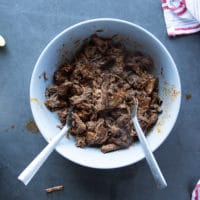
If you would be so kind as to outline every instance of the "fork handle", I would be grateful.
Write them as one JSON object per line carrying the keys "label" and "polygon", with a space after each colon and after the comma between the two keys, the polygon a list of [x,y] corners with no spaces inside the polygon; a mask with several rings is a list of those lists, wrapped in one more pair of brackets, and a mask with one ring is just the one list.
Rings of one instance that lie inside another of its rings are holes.
{"label": "fork handle", "polygon": [[36,157],[35,158],[24,170],[18,177],[18,179],[24,183],[26,185],[27,185],[39,169],[46,160],[48,157],[52,152],[56,146],[66,133],[68,131],[68,127],[66,124],[63,128],[53,139]]}
{"label": "fork handle", "polygon": [[139,137],[140,142],[142,145],[145,156],[150,169],[155,180],[156,184],[159,189],[163,189],[163,188],[167,187],[167,184],[165,179],[163,175],[153,154],[147,141],[143,131],[142,130],[140,126],[137,118],[135,117],[133,117],[133,123],[137,133],[138,139]]}

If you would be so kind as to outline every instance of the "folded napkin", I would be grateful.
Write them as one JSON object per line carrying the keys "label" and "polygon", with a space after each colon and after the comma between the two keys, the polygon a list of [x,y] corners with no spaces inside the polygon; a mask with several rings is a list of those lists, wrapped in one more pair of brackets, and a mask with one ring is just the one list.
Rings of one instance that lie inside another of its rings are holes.
{"label": "folded napkin", "polygon": [[200,0],[162,0],[162,7],[164,14],[164,15],[167,31],[168,36],[173,36],[191,34],[200,31]]}
{"label": "folded napkin", "polygon": [[200,180],[199,180],[192,193],[192,197],[191,200],[200,200]]}

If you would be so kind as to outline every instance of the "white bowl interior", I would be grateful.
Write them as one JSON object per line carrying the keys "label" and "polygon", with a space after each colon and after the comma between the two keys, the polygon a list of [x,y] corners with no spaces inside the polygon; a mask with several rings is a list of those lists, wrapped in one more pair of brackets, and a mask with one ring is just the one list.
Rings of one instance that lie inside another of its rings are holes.
{"label": "white bowl interior", "polygon": [[[32,75],[30,91],[30,99],[32,111],[36,122],[42,134],[47,141],[49,141],[61,130],[57,127],[60,123],[56,113],[51,112],[44,106],[45,96],[44,94],[46,87],[52,84],[53,73],[66,56],[69,60],[81,45],[84,39],[95,33],[96,30],[102,30],[102,32],[98,32],[98,36],[110,37],[116,34],[118,35],[129,50],[139,50],[148,54],[154,59],[155,67],[154,74],[159,77],[159,95],[163,101],[163,105],[162,106],[163,112],[159,117],[158,121],[147,137],[149,143],[153,151],[159,147],[169,134],[176,120],[179,111],[181,95],[181,90],[179,76],[174,62],[167,50],[152,34],[140,27],[131,23],[125,21],[114,19],[94,19],[77,24],[65,30],[53,39],[42,52],[36,64]],[[70,137],[70,139],[64,138],[62,140],[56,148],[56,149],[61,155],[70,160],[81,165],[96,168],[113,168],[125,166],[136,162],[144,158],[144,154],[138,141],[129,148],[106,154],[101,153],[100,149],[88,147],[86,148],[77,148],[74,143],[73,137]],[[45,71],[48,78],[48,81],[38,77]]]}

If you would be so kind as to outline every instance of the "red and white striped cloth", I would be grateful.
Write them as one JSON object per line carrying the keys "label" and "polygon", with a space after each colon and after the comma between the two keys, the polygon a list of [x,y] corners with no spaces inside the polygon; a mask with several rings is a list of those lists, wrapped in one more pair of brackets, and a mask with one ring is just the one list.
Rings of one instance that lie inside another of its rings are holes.
{"label": "red and white striped cloth", "polygon": [[167,31],[168,36],[173,36],[191,34],[200,31],[200,0],[162,0],[162,7],[164,12],[164,16],[166,25]]}
{"label": "red and white striped cloth", "polygon": [[194,189],[192,193],[192,197],[191,200],[200,200],[200,181],[198,181],[198,182]]}

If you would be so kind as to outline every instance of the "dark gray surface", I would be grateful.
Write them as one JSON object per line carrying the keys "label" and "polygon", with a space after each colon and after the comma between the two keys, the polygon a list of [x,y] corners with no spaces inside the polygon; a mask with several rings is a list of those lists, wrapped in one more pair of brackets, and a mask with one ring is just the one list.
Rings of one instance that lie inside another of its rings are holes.
{"label": "dark gray surface", "polygon": [[[7,47],[0,50],[0,199],[26,199],[33,200],[58,199],[106,200],[110,199],[115,200],[127,199],[142,200],[183,200],[190,199],[191,192],[196,182],[200,177],[200,117],[198,113],[200,105],[199,99],[200,93],[199,87],[200,83],[200,34],[196,34],[172,39],[167,38],[160,0],[154,1],[126,0],[122,2],[113,0],[102,1],[84,0],[86,1],[52,0],[44,1],[36,0],[32,1],[22,0],[14,1],[0,0],[0,34],[4,35],[7,41]],[[18,181],[17,177],[22,170],[46,144],[41,134],[32,134],[25,127],[27,121],[32,119],[29,103],[29,83],[34,65],[40,53],[47,43],[58,33],[67,27],[80,21],[99,17],[112,17],[124,19],[138,24],[149,30],[163,42],[171,53],[180,72],[183,94],[181,110],[175,127],[166,142],[154,153],[168,182],[168,188],[162,191],[158,191],[145,161],[140,162],[132,166],[114,170],[98,170],[81,167],[63,158],[55,152],[50,157],[32,181],[27,187]],[[61,184],[65,186],[65,190],[60,192],[47,195],[44,191],[44,188]],[[184,96],[187,92],[192,94],[192,99],[187,101]],[[10,127],[15,124],[15,128]]]}

